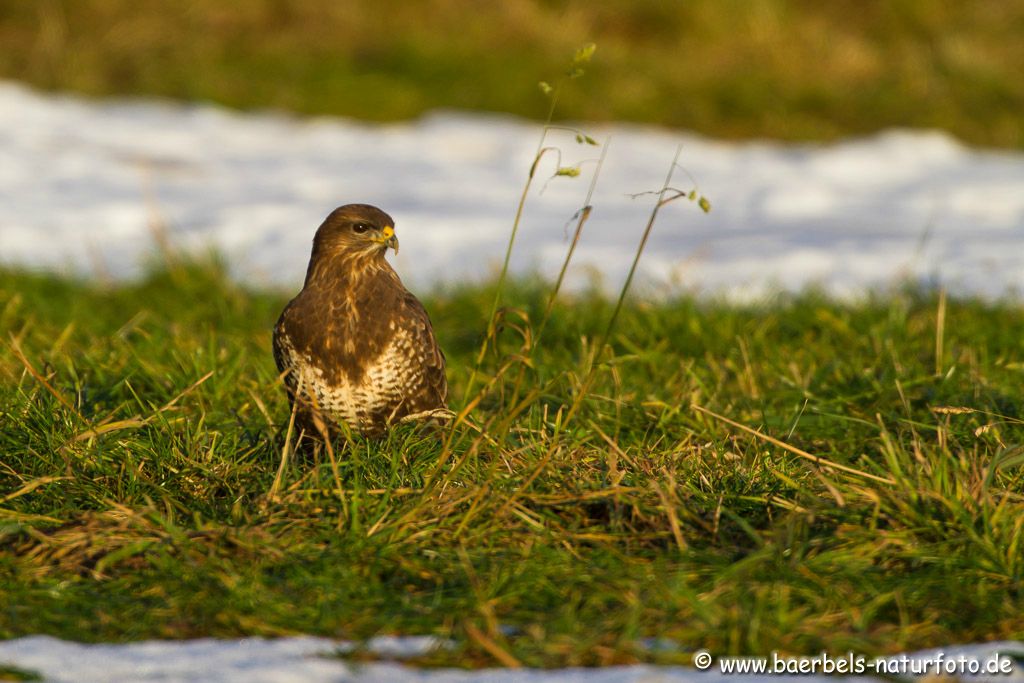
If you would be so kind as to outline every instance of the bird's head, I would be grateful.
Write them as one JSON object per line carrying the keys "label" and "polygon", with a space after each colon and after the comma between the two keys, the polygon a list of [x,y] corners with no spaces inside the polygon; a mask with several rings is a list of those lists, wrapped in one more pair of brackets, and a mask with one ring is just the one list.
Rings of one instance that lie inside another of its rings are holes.
{"label": "bird's head", "polygon": [[399,243],[394,231],[394,221],[388,214],[373,206],[364,204],[348,204],[340,207],[331,212],[315,233],[313,249],[313,260],[338,257],[363,263],[370,263],[381,259],[389,246],[398,253]]}

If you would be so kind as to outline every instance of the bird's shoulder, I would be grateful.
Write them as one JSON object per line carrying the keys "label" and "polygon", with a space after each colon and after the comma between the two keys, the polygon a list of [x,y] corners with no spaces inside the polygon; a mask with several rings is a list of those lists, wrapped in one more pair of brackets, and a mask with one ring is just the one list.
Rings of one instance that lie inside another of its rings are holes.
{"label": "bird's shoulder", "polygon": [[324,314],[320,301],[320,297],[316,293],[304,288],[284,307],[273,329],[273,339],[275,351],[280,347],[295,343],[297,337],[301,338],[307,329],[315,327],[318,321]]}
{"label": "bird's shoulder", "polygon": [[337,328],[339,316],[334,313],[331,296],[315,287],[304,287],[284,308],[273,329],[272,340],[273,352],[279,371],[284,371],[299,359],[304,359],[316,363],[321,355],[330,354],[332,345],[328,340],[339,336]]}

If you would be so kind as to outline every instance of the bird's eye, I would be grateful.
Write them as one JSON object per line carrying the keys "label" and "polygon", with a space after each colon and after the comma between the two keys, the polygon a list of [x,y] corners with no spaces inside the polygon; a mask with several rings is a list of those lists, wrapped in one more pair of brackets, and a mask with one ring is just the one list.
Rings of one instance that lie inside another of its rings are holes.
{"label": "bird's eye", "polygon": [[352,227],[353,232],[360,234],[367,232],[370,228],[370,226],[364,223],[355,223]]}

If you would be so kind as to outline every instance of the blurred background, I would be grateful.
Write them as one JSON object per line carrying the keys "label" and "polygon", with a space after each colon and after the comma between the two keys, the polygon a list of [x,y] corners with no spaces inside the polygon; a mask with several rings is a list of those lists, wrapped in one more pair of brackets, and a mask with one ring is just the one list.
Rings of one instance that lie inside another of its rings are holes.
{"label": "blurred background", "polygon": [[826,140],[897,126],[938,127],[978,146],[1024,147],[1024,39],[1024,1],[1011,0],[510,0],[483,3],[475,0],[221,0],[3,0],[0,4],[0,77],[21,80],[42,88],[94,95],[152,95],[185,100],[206,100],[241,109],[273,108],[308,114],[332,114],[378,121],[404,120],[437,108],[473,109],[543,117],[547,110],[536,89],[537,78],[561,72],[571,52],[587,41],[599,45],[588,92],[565,92],[557,114],[567,119],[653,123],[728,139],[765,137],[788,140]]}
{"label": "blurred background", "polygon": [[[658,188],[677,144],[684,142],[685,190],[695,182],[716,208],[708,218],[676,207],[665,218],[681,229],[659,231],[644,265],[655,278],[709,289],[824,286],[845,291],[905,277],[962,284],[968,290],[995,294],[1024,286],[1024,17],[1024,0],[508,0],[488,4],[472,0],[223,0],[0,0],[0,165],[0,260],[121,275],[141,260],[157,223],[179,244],[213,246],[250,275],[291,284],[302,274],[311,232],[330,208],[346,201],[377,203],[394,214],[416,269],[423,278],[484,274],[500,257],[538,134],[551,105],[537,83],[562,81],[573,52],[591,41],[598,47],[584,77],[559,90],[554,116],[611,143],[579,263],[601,266],[613,284],[625,271],[649,205],[627,196]],[[597,150],[576,148],[571,134],[551,139],[584,174],[535,187],[514,266],[551,274],[565,253],[566,226],[580,205]],[[477,258],[452,264],[470,246]]]}

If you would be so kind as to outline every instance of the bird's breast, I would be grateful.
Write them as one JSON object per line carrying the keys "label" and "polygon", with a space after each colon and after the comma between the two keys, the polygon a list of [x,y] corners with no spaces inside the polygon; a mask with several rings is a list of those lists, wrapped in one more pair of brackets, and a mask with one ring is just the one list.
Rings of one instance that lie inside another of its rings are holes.
{"label": "bird's breast", "polygon": [[382,420],[388,421],[393,417],[392,413],[400,409],[408,389],[422,382],[423,368],[413,362],[412,341],[407,334],[398,331],[375,354],[352,358],[340,351],[336,354],[327,353],[326,345],[321,349],[322,353],[311,353],[287,343],[283,344],[295,393],[315,408],[360,429]]}

